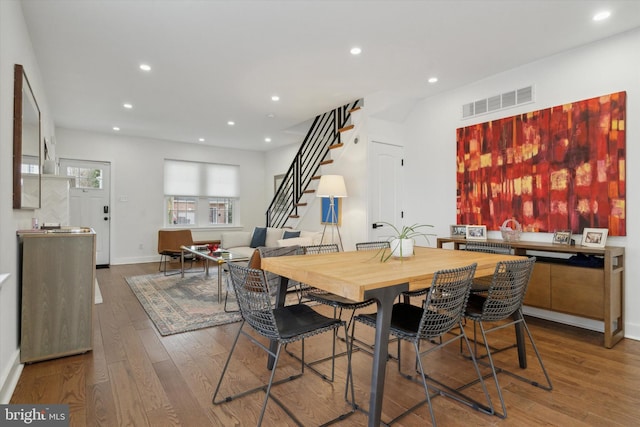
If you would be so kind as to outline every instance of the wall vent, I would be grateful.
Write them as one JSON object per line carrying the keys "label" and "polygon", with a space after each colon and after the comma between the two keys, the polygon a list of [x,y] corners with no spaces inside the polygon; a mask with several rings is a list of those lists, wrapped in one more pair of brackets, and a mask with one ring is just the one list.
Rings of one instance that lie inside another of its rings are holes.
{"label": "wall vent", "polygon": [[534,86],[531,85],[526,87],[496,95],[490,97],[465,104],[462,107],[462,118],[465,119],[509,108],[520,105],[534,102]]}

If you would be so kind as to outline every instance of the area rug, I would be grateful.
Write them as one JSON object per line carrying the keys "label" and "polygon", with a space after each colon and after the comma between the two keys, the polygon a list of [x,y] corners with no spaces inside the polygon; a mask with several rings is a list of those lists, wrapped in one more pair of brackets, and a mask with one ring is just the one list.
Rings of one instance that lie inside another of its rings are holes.
{"label": "area rug", "polygon": [[[162,274],[155,274],[127,277],[126,281],[155,325],[159,332],[163,336],[240,321],[242,316],[237,312],[224,312],[224,300],[225,284],[223,280],[223,294],[219,304],[217,290],[217,273],[212,272],[208,277],[203,274],[188,274],[182,279],[180,275],[166,276]],[[228,310],[237,310],[235,296],[229,295]]]}

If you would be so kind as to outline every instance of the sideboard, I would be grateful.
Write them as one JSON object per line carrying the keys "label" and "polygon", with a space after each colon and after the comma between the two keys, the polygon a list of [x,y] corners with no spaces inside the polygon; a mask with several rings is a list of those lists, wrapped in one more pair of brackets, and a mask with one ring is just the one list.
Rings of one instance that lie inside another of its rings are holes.
{"label": "sideboard", "polygon": [[95,233],[92,229],[75,228],[71,229],[22,231],[18,233],[21,293],[20,363],[28,363],[82,353],[92,349],[92,345],[95,274]]}
{"label": "sideboard", "polygon": [[[517,241],[509,242],[515,255],[536,256],[537,260],[525,299],[525,305],[551,311],[602,321],[604,325],[604,347],[611,348],[624,337],[624,279],[625,251],[623,247],[608,246],[601,248],[555,244],[540,242]],[[568,259],[579,254],[590,256],[602,262],[596,267],[576,265]],[[454,250],[463,248],[467,240],[455,238],[437,238],[437,247],[441,248],[446,244],[452,244]],[[502,240],[487,240],[491,242],[505,242]]]}

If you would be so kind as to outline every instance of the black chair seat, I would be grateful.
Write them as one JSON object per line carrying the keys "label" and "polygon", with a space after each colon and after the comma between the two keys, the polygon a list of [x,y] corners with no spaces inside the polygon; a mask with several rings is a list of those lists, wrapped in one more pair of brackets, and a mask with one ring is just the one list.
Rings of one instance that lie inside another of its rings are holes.
{"label": "black chair seat", "polygon": [[336,308],[348,309],[353,310],[360,308],[365,307],[374,303],[373,299],[362,301],[355,301],[335,294],[313,291],[307,293],[306,297],[312,301],[324,304]]}
{"label": "black chair seat", "polygon": [[278,330],[280,335],[283,340],[308,333],[312,331],[323,332],[326,328],[333,329],[336,325],[341,323],[340,319],[336,319],[325,316],[317,312],[307,305],[301,304],[281,307],[273,310]]}
{"label": "black chair seat", "polygon": [[[405,303],[397,303],[393,306],[390,332],[394,335],[399,335],[405,338],[411,338],[416,337],[424,311],[422,307],[417,306]],[[362,314],[357,316],[358,320],[375,328],[377,317],[377,313]],[[449,315],[436,313],[427,309],[427,316],[434,321],[445,320]]]}

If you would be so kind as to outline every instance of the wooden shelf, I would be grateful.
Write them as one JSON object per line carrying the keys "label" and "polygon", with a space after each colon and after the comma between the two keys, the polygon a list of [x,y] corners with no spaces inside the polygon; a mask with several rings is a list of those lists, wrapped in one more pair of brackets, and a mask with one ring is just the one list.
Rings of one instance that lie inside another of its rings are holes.
{"label": "wooden shelf", "polygon": [[[538,242],[519,241],[510,243],[516,255],[530,256],[534,255],[538,257],[525,299],[525,305],[551,311],[602,321],[604,325],[604,347],[611,348],[624,337],[624,248],[609,246],[602,248],[562,245]],[[571,264],[566,257],[578,254],[593,255],[603,260],[603,267],[590,267]],[[461,249],[466,243],[466,239],[446,238],[437,238],[437,247],[442,248],[444,244],[452,244],[455,250]],[[491,242],[505,242],[501,240],[487,240]]]}

